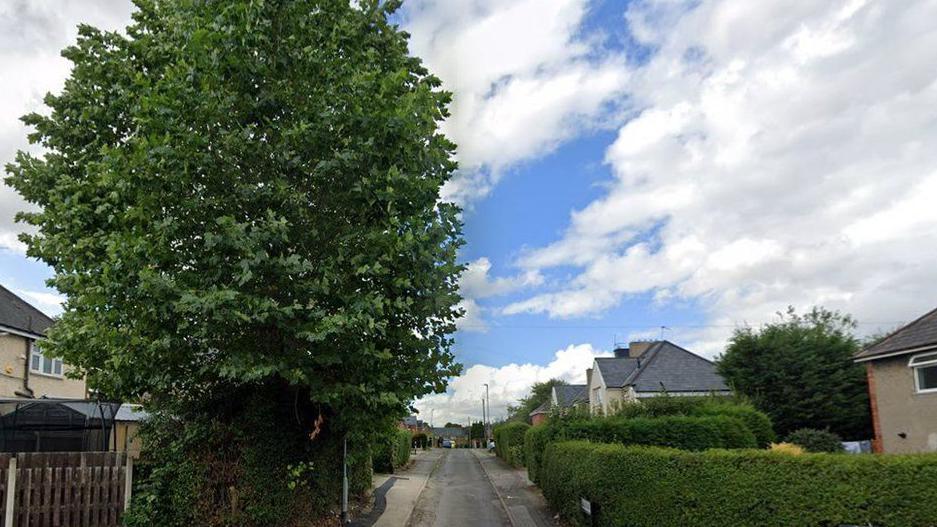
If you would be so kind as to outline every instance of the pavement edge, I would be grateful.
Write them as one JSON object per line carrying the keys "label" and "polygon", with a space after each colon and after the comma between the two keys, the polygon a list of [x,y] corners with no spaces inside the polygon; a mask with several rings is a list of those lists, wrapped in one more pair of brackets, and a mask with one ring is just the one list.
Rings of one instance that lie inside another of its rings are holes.
{"label": "pavement edge", "polygon": [[501,492],[493,480],[480,455],[475,452],[473,448],[473,456],[480,465],[488,480],[490,485],[494,490],[502,507],[505,512],[512,527],[516,527],[516,521],[507,504]]}

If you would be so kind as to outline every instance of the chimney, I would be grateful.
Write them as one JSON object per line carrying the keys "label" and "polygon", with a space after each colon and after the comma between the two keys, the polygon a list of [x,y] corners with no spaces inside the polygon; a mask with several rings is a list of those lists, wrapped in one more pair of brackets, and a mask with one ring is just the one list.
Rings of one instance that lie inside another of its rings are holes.
{"label": "chimney", "polygon": [[642,356],[654,343],[653,341],[640,341],[638,342],[633,342],[629,343],[628,356],[632,358],[638,358]]}
{"label": "chimney", "polygon": [[593,370],[592,368],[588,368],[586,372],[587,380],[587,388],[588,390],[591,386],[591,382],[592,378]]}
{"label": "chimney", "polygon": [[616,347],[614,350],[614,358],[625,358],[629,357],[629,349],[620,345],[616,345]]}

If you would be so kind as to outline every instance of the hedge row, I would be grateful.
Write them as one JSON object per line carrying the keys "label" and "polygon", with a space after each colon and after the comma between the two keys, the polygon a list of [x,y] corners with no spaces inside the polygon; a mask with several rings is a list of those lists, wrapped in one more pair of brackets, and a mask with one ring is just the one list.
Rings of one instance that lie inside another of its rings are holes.
{"label": "hedge row", "polygon": [[375,472],[392,473],[398,468],[404,466],[408,462],[411,451],[412,434],[408,430],[394,429],[393,431],[386,434],[382,437],[374,447],[373,452],[373,467]]}
{"label": "hedge row", "polygon": [[666,396],[643,399],[638,403],[628,403],[621,406],[616,414],[617,417],[657,417],[679,415],[692,416],[725,415],[737,418],[745,422],[747,427],[754,433],[759,447],[764,449],[771,443],[776,441],[776,435],[769,417],[756,409],[750,404],[722,397],[683,397]]}
{"label": "hedge row", "polygon": [[525,440],[528,474],[532,481],[539,482],[541,464],[544,450],[550,442],[574,439],[584,439],[596,442],[635,445],[647,445],[671,447],[687,450],[704,450],[714,448],[754,448],[758,445],[755,437],[742,420],[727,416],[713,415],[709,416],[671,416],[651,418],[624,418],[618,416],[559,422],[537,427],[528,432]]}
{"label": "hedge row", "polygon": [[525,434],[531,427],[528,424],[519,422],[510,422],[495,427],[493,432],[496,448],[496,454],[502,459],[513,466],[518,467],[524,466],[525,462],[524,442]]}
{"label": "hedge row", "polygon": [[586,498],[600,506],[596,525],[642,527],[760,527],[864,525],[879,527],[934,527],[937,522],[937,455],[892,456],[847,456],[831,454],[809,454],[798,456],[756,450],[691,452],[653,447],[641,447],[573,441],[550,444],[545,451],[540,486],[552,507],[575,525],[590,525],[580,511],[580,498]]}

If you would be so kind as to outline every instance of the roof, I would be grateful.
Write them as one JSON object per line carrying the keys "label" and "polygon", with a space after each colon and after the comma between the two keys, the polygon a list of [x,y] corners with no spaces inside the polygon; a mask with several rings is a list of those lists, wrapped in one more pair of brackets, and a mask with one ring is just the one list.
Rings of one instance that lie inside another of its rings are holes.
{"label": "roof", "polygon": [[548,399],[532,411],[530,412],[529,416],[533,416],[533,415],[549,413],[551,408],[551,404],[552,400]]}
{"label": "roof", "polygon": [[706,359],[668,341],[656,341],[641,355],[640,360],[635,358],[597,358],[596,363],[607,386],[616,388],[630,386],[638,392],[697,392],[730,391],[722,376],[717,373],[715,364]]}
{"label": "roof", "polygon": [[0,326],[40,336],[44,336],[46,330],[53,324],[53,320],[33,306],[4,287],[0,284]]}
{"label": "roof", "polygon": [[453,427],[436,427],[431,429],[434,436],[439,437],[463,437],[467,435],[467,431],[465,428]]}
{"label": "roof", "polygon": [[115,421],[128,422],[137,422],[145,419],[150,415],[142,407],[142,405],[137,404],[123,403],[118,409],[114,417]]}
{"label": "roof", "polygon": [[629,378],[637,367],[637,360],[632,358],[618,358],[611,357],[607,358],[595,358],[596,366],[605,382],[607,386],[618,388],[626,385]]}
{"label": "roof", "polygon": [[558,407],[565,408],[581,403],[588,402],[588,387],[585,385],[559,385],[554,386]]}
{"label": "roof", "polygon": [[886,356],[898,355],[917,351],[922,348],[937,347],[937,308],[908,324],[898,329],[876,343],[869,346],[858,353],[855,357],[856,361],[872,360]]}

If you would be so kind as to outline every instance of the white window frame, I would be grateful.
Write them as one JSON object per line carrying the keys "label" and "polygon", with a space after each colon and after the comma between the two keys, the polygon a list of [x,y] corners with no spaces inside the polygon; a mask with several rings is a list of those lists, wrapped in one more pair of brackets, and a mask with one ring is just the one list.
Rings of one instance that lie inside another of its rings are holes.
{"label": "white window frame", "polygon": [[937,367],[937,350],[925,353],[915,355],[910,358],[908,365],[912,370],[914,379],[914,384],[916,393],[937,393],[937,387],[922,389],[920,385],[920,376],[919,369]]}
{"label": "white window frame", "polygon": [[[36,341],[30,341],[30,352],[29,363],[30,373],[43,376],[58,378],[64,378],[64,364],[61,358],[49,358],[43,355],[41,350]],[[49,372],[45,372],[43,368],[47,362],[49,365]],[[38,360],[38,368],[34,368],[34,358]],[[58,373],[56,373],[56,364],[58,367]]]}

